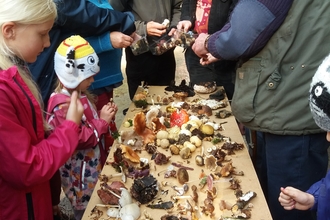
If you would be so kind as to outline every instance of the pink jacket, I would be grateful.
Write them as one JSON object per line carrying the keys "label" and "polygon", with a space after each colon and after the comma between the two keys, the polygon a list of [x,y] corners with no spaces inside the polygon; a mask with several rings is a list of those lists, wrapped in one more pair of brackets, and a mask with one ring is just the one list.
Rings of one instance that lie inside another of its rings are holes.
{"label": "pink jacket", "polygon": [[[80,100],[84,107],[84,115],[82,119],[82,124],[79,136],[79,142],[76,150],[60,169],[61,181],[58,185],[58,189],[62,188],[75,210],[83,210],[86,208],[93,191],[97,182],[106,158],[106,153],[103,144],[104,134],[108,132],[109,124],[104,120],[99,118],[98,114],[94,106],[89,102],[87,97],[82,94]],[[61,125],[65,120],[65,114],[67,107],[64,105],[71,95],[68,93],[65,92],[61,93],[53,93],[48,102],[47,113],[48,111],[48,123],[55,128]],[[53,192],[56,197],[56,182],[52,182],[55,190]]]}
{"label": "pink jacket", "polygon": [[52,219],[52,209],[49,182],[49,180],[59,168],[71,155],[74,151],[78,143],[79,128],[73,121],[66,121],[60,126],[46,139],[43,127],[42,116],[42,112],[38,103],[18,73],[15,66],[5,70],[0,70],[0,178],[0,220],[21,219],[41,220]]}

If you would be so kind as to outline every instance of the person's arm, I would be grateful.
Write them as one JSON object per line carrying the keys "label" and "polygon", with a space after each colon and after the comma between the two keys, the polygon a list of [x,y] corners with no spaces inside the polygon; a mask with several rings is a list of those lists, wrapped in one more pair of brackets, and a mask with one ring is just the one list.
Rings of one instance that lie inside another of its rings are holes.
{"label": "person's arm", "polygon": [[191,15],[190,8],[191,0],[183,0],[182,2],[181,13],[180,20],[187,20],[191,21]]}
{"label": "person's arm", "polygon": [[128,7],[127,0],[108,0],[110,4],[113,8],[114,10],[121,11],[127,11],[128,9]]}
{"label": "person's arm", "polygon": [[78,33],[86,37],[87,36],[98,35],[103,33],[106,31],[119,31],[125,34],[130,35],[135,31],[134,21],[134,17],[132,13],[128,12],[122,12],[114,10],[101,8],[90,2],[85,0],[78,0],[74,1],[66,0],[67,1],[59,0],[55,0],[58,8],[58,17],[56,21],[56,25],[58,25],[74,33]]}
{"label": "person's arm", "polygon": [[219,59],[232,60],[236,60],[242,58],[249,58],[256,54],[263,48],[274,33],[278,29],[285,19],[290,8],[294,0],[253,0],[255,1],[247,0],[241,0],[237,4],[232,13],[228,23],[220,30],[209,37],[207,43],[207,48],[204,47],[204,42],[207,36],[203,35],[199,36],[203,39],[196,39],[197,44],[192,46],[195,52],[201,57],[206,55],[209,52],[215,57]]}
{"label": "person's arm", "polygon": [[[13,100],[12,97],[9,98],[6,92],[1,89],[0,94],[2,98],[0,106],[0,122],[1,120],[0,132],[1,136],[0,141],[0,175],[1,179],[5,179],[7,183],[11,183],[12,187],[21,189],[25,187],[29,187],[49,180],[60,166],[64,164],[65,162],[75,150],[78,143],[78,138],[79,126],[73,121],[67,120],[50,134],[48,138],[42,140],[38,143],[33,144],[31,135],[37,135],[32,131],[27,130],[27,125],[20,121],[18,115],[23,113],[18,113],[19,109],[15,108],[12,102],[17,102],[17,100]],[[24,122],[28,124],[29,122]]]}
{"label": "person's arm", "polygon": [[307,210],[314,206],[314,202],[315,200],[313,195],[309,193],[305,192],[302,191],[296,188],[292,187],[288,186],[290,187],[281,187],[281,191],[278,200],[285,210],[290,210],[294,209],[301,210]]}
{"label": "person's arm", "polygon": [[[77,149],[87,149],[93,147],[99,142],[99,138],[108,131],[108,127],[109,125],[105,120],[101,119],[92,119],[92,120],[81,125],[79,134],[78,143]],[[53,112],[54,116],[52,120],[49,121],[49,124],[56,129],[58,127],[63,123],[64,123],[66,116],[66,108],[64,105],[63,107],[59,106],[58,109]]]}
{"label": "person's arm", "polygon": [[93,48],[97,54],[107,51],[113,50],[114,48],[111,43],[110,38],[110,32],[106,32],[98,36],[92,37],[87,37],[86,39],[90,44]]}
{"label": "person's arm", "polygon": [[306,192],[307,193],[312,194],[314,197],[314,205],[310,208],[313,210],[317,210],[319,197],[320,192],[320,188],[323,184],[323,186],[330,183],[328,183],[330,179],[329,172],[326,177],[321,179],[321,180],[313,184]]}
{"label": "person's arm", "polygon": [[181,14],[181,10],[182,0],[175,0],[174,2],[173,0],[172,7],[172,15],[170,23],[170,28],[176,28],[177,25],[180,20]]}

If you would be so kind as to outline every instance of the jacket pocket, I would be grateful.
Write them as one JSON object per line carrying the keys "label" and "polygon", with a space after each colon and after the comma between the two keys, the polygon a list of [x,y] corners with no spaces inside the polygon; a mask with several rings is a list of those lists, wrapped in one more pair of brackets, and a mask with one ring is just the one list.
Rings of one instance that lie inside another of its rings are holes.
{"label": "jacket pocket", "polygon": [[233,99],[231,105],[233,114],[234,114],[238,121],[243,122],[248,122],[252,121],[255,117],[255,111],[254,106],[256,94],[258,89],[258,85],[261,69],[261,58],[251,58],[250,60],[242,65],[242,67],[238,68],[236,75],[235,88]]}
{"label": "jacket pocket", "polygon": [[266,82],[266,89],[269,90],[275,90],[279,85],[281,81],[282,77],[278,70],[276,69],[268,78]]}

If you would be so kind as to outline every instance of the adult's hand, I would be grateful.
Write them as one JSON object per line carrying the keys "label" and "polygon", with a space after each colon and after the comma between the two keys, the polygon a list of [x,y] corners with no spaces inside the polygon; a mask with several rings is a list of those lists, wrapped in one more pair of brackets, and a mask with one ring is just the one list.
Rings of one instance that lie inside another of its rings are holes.
{"label": "adult's hand", "polygon": [[74,122],[78,125],[80,125],[82,117],[84,110],[83,106],[78,96],[78,92],[77,91],[73,91],[72,95],[71,93],[71,98],[70,102],[66,116],[66,120],[69,120]]}
{"label": "adult's hand", "polygon": [[184,32],[189,32],[187,31],[191,28],[192,24],[191,21],[187,20],[183,20],[181,21],[177,24],[177,28],[178,30],[182,30],[183,28]]}
{"label": "adult's hand", "polygon": [[197,56],[202,57],[207,57],[207,53],[209,53],[205,47],[205,42],[206,38],[210,35],[203,33],[201,33],[196,39],[193,45],[192,46],[192,50],[194,51]]}
{"label": "adult's hand", "polygon": [[147,23],[147,34],[150,36],[155,36],[159,37],[164,34],[166,33],[166,26],[160,23],[152,21],[151,21]]}
{"label": "adult's hand", "polygon": [[110,32],[110,39],[111,43],[114,48],[125,48],[131,45],[133,41],[133,38],[130,36],[124,34],[120,32],[114,31],[115,32]]}
{"label": "adult's hand", "polygon": [[219,59],[213,56],[209,53],[207,53],[206,56],[202,57],[200,60],[200,64],[203,65],[207,65],[214,62],[219,61]]}

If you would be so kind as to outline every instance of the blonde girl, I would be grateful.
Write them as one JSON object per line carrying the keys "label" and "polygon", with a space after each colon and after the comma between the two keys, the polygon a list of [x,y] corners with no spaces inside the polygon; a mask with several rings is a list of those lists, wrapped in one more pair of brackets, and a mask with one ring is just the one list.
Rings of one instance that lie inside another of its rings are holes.
{"label": "blonde girl", "polygon": [[43,220],[53,218],[49,180],[59,167],[68,159],[75,149],[78,143],[79,124],[83,113],[83,107],[77,97],[77,93],[72,95],[65,122],[45,140],[45,135],[48,127],[44,119],[42,110],[43,106],[38,90],[32,79],[26,64],[34,62],[43,49],[50,45],[48,33],[57,15],[56,6],[52,0],[0,0],[0,98],[0,206],[0,220],[20,219]]}

